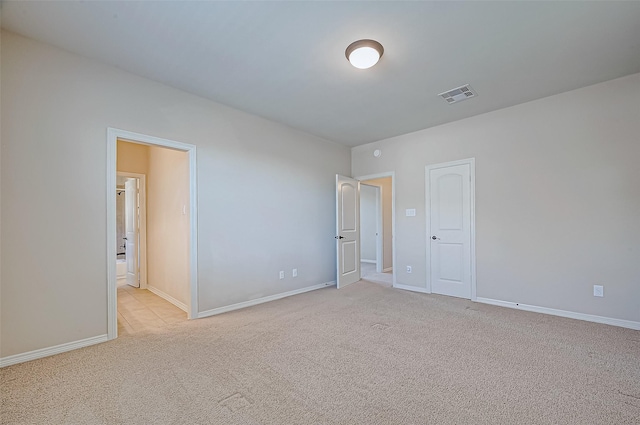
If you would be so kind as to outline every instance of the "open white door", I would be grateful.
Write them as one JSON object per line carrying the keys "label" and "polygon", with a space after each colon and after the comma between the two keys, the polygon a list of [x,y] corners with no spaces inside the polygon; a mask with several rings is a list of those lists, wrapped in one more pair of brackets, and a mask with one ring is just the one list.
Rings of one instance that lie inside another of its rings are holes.
{"label": "open white door", "polygon": [[360,280],[360,223],[359,198],[360,182],[352,178],[336,175],[336,221],[337,229],[336,233],[337,251],[337,287],[340,288]]}
{"label": "open white door", "polygon": [[126,265],[127,269],[126,278],[126,283],[131,286],[140,287],[139,279],[138,238],[139,221],[138,216],[138,192],[137,179],[130,178],[125,181],[125,228],[126,238],[125,245]]}

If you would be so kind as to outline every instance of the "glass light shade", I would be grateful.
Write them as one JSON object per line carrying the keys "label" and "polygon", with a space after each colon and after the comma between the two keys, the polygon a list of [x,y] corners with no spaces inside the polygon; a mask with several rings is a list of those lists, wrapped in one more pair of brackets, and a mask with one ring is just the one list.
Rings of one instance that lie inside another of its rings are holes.
{"label": "glass light shade", "polygon": [[366,69],[372,67],[378,62],[382,55],[384,50],[381,44],[374,40],[358,40],[347,47],[345,54],[350,63],[355,67],[361,69]]}
{"label": "glass light shade", "polygon": [[350,54],[349,59],[350,63],[355,67],[361,69],[365,69],[369,68],[373,66],[379,61],[380,57],[379,52],[371,47],[362,47],[355,50]]}

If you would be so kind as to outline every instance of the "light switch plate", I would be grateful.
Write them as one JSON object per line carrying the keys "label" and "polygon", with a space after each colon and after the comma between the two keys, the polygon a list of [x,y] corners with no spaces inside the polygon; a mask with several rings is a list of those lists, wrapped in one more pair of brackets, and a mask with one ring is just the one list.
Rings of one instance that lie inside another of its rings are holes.
{"label": "light switch plate", "polygon": [[412,217],[416,216],[416,209],[406,209],[406,216],[408,217]]}

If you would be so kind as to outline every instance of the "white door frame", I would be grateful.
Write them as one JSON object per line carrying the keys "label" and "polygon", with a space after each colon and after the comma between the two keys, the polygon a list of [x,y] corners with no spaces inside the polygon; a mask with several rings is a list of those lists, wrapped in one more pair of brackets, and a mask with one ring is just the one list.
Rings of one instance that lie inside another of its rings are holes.
{"label": "white door frame", "polygon": [[187,152],[189,161],[190,244],[190,276],[189,280],[190,288],[190,295],[187,306],[188,319],[196,319],[198,314],[197,259],[197,191],[196,146],[189,144],[113,128],[107,128],[107,179],[106,183],[107,207],[107,309],[108,340],[117,338],[117,287],[116,264],[116,208],[115,201],[117,154],[117,141],[119,140],[140,144],[168,148]]}
{"label": "white door frame", "polygon": [[[386,172],[373,174],[354,177],[355,179],[360,181],[376,179],[380,178],[391,177],[392,197],[392,275],[393,281],[392,286],[397,288],[396,273],[397,270],[396,265],[396,246],[395,242],[396,226],[396,213],[395,209],[396,201],[395,174],[394,170],[390,172]],[[381,189],[381,205],[382,203],[382,187]]]}
{"label": "white door frame", "polygon": [[475,158],[470,158],[466,159],[428,165],[425,168],[425,209],[426,231],[425,237],[426,251],[426,293],[432,293],[431,274],[431,246],[430,239],[431,235],[430,220],[429,216],[431,199],[430,188],[430,171],[436,169],[459,165],[470,165],[470,171],[470,247],[471,277],[471,301],[476,301],[476,260],[475,237]]}
{"label": "white door frame", "polygon": [[146,211],[146,175],[137,173],[117,171],[116,175],[118,176],[130,178],[135,178],[139,180],[139,199],[138,203],[139,211],[139,244],[138,248],[139,252],[139,265],[140,281],[140,289],[147,289],[147,256]]}

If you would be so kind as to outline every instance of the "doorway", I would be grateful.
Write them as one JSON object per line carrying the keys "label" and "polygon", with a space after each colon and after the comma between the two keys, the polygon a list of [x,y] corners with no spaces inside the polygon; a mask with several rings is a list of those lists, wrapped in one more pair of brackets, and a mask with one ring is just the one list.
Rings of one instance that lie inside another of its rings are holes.
{"label": "doorway", "polygon": [[[362,279],[388,286],[396,286],[395,263],[395,206],[394,171],[354,178],[336,175],[336,223],[337,285],[340,288]],[[363,242],[368,245],[363,247]]]}
{"label": "doorway", "polygon": [[145,174],[118,171],[116,181],[116,241],[117,247],[116,260],[117,287],[127,285],[138,288],[146,288],[146,178]]}
{"label": "doorway", "polygon": [[391,287],[393,283],[393,243],[392,220],[393,211],[392,198],[393,193],[392,176],[360,179],[361,189],[360,193],[361,241],[361,278],[365,280]]}
{"label": "doorway", "polygon": [[[143,304],[153,297],[155,302],[146,305],[159,304],[154,297],[167,301],[168,307],[186,310],[186,318],[197,318],[197,249],[196,150],[195,146],[122,130],[109,128],[107,134],[108,155],[107,162],[107,230],[110,235],[107,239],[108,339],[115,339],[118,334],[118,298],[131,296]],[[134,207],[129,210],[130,217],[123,243],[118,239],[117,208],[117,189],[124,189],[121,196],[128,194],[132,204],[138,199],[137,215]],[[147,156],[150,165],[147,172],[135,173],[131,171],[131,164],[122,167],[123,146],[129,146],[139,150],[152,152]],[[133,285],[126,285],[127,293],[118,290],[117,258],[124,246],[125,260],[130,250],[127,278]],[[125,188],[118,188],[118,178]],[[146,205],[146,214],[141,208]],[[148,247],[144,238],[149,240]],[[148,213],[153,209],[155,213]]]}
{"label": "doorway", "polygon": [[463,160],[425,166],[426,236],[427,292],[475,300],[476,296],[475,261],[475,159]]}
{"label": "doorway", "polygon": [[374,271],[380,273],[382,270],[382,215],[381,188],[361,182],[360,188],[360,221],[361,229],[360,233],[361,249],[361,254],[360,259],[362,272],[364,277],[364,268],[365,264]]}

